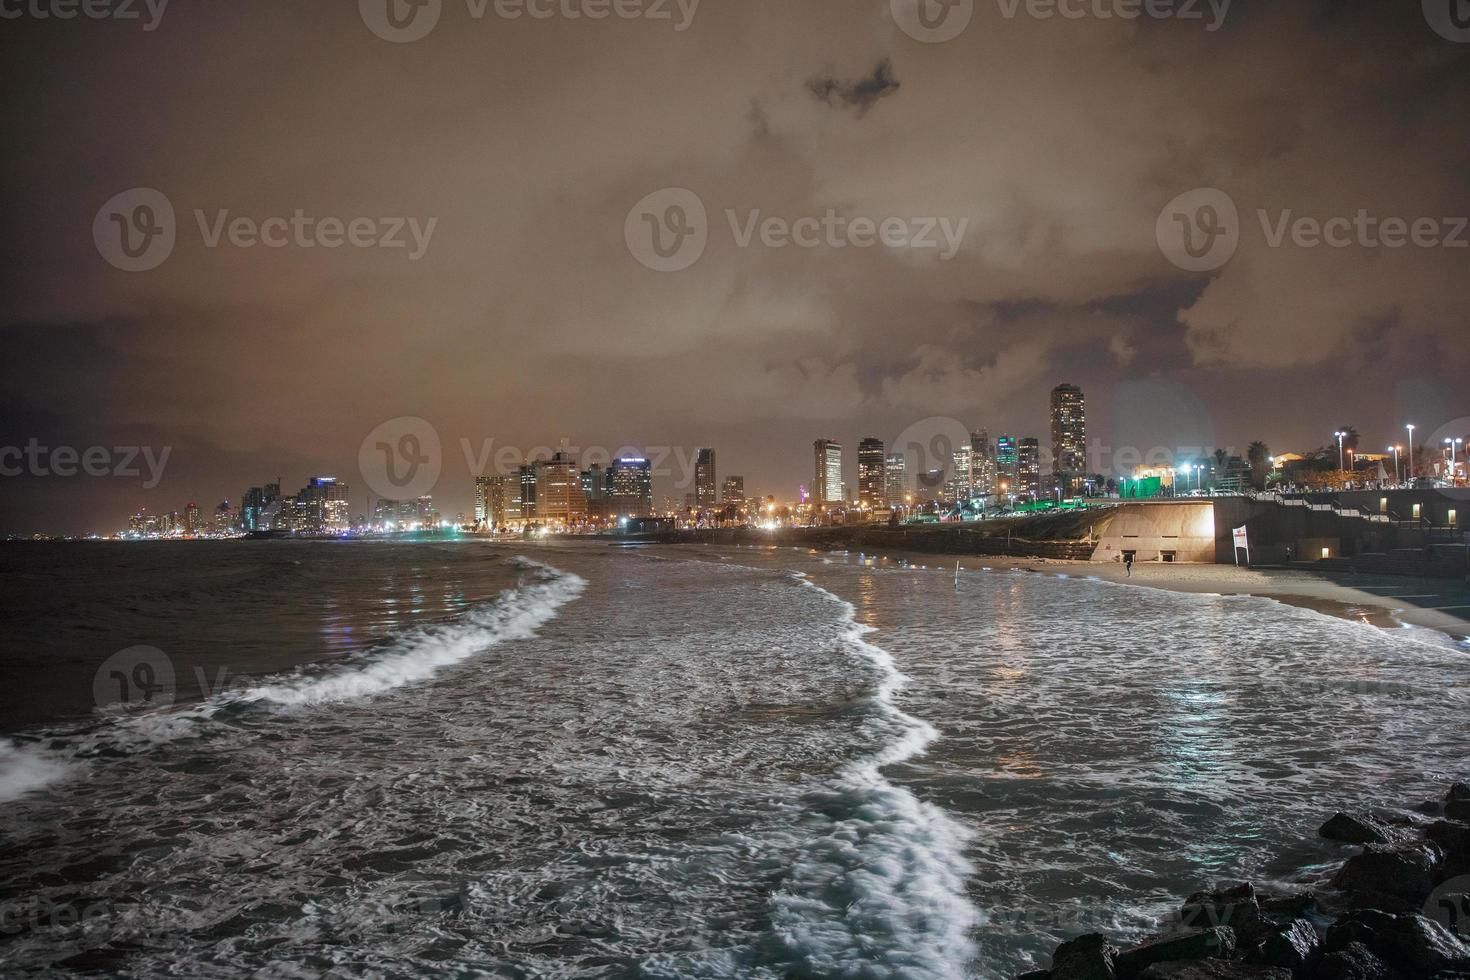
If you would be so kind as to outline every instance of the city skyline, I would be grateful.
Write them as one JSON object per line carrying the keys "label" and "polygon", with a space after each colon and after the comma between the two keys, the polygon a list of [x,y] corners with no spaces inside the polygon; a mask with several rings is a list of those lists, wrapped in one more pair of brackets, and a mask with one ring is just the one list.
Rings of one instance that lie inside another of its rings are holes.
{"label": "city skyline", "polygon": [[[553,447],[567,434],[588,445],[712,446],[754,486],[776,488],[806,470],[811,438],[885,438],[932,414],[1044,439],[1045,392],[1060,378],[1087,390],[1089,429],[1131,445],[1314,444],[1324,416],[1439,423],[1457,416],[1470,354],[1461,338],[1470,307],[1459,247],[1313,246],[1290,221],[1470,215],[1463,175],[1466,50],[1435,32],[1416,5],[1236,5],[1216,32],[1197,22],[1000,18],[988,7],[961,38],[930,44],[907,35],[886,4],[704,5],[682,32],[668,25],[566,19],[466,22],[462,10],[426,38],[397,46],[373,34],[354,5],[242,10],[175,6],[152,32],[60,18],[7,20],[7,133],[25,152],[5,155],[3,175],[18,202],[4,230],[2,446],[173,446],[161,497],[208,499],[270,473],[352,475],[357,444],[380,421],[410,415],[430,420],[445,439],[445,506],[468,511],[473,490],[458,439]],[[66,531],[114,525],[153,493],[116,493],[138,483],[17,477],[3,481],[0,529]],[[957,251],[796,245],[762,233],[767,219],[789,223],[837,217],[966,220]],[[1239,247],[1219,268],[1183,269],[1160,250],[1156,223],[1171,201],[1200,187],[1226,193],[1242,219]],[[109,201],[135,187],[156,189],[176,212],[177,242],[157,268],[127,272],[100,254],[93,228]],[[686,188],[708,213],[707,248],[688,269],[659,272],[629,252],[638,202],[667,188]],[[299,213],[318,222],[400,224],[405,247],[267,247],[217,228],[259,228]],[[384,59],[417,65],[414,87],[399,86]],[[609,87],[605,76],[629,59],[651,68]],[[74,88],[39,83],[57,67],[74,71]],[[1351,405],[1323,406],[1325,391],[1352,392]],[[483,90],[517,92],[509,102],[481,98]]]}

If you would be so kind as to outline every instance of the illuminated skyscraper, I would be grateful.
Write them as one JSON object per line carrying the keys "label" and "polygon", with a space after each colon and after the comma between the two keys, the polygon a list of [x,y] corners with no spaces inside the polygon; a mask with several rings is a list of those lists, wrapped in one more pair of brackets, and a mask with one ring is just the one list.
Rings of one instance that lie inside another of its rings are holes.
{"label": "illuminated skyscraper", "polygon": [[1076,492],[1085,476],[1087,464],[1086,422],[1084,397],[1080,387],[1064,383],[1053,389],[1051,396],[1051,431],[1055,485],[1067,493]]}
{"label": "illuminated skyscraper", "polygon": [[818,506],[826,504],[843,502],[842,455],[842,446],[834,440],[820,439],[814,443],[815,468],[815,478],[813,492],[813,503]]}
{"label": "illuminated skyscraper", "polygon": [[995,494],[997,477],[994,445],[991,441],[987,430],[982,429],[971,434],[971,484],[972,494],[976,496],[989,496]]}
{"label": "illuminated skyscraper", "polygon": [[535,465],[523,465],[518,468],[519,484],[519,491],[517,506],[520,516],[524,520],[534,519],[537,515],[537,486]]}
{"label": "illuminated skyscraper", "polygon": [[951,501],[967,501],[974,495],[973,476],[973,451],[971,445],[961,445],[954,450],[952,456],[952,466],[944,489],[945,497]]}
{"label": "illuminated skyscraper", "polygon": [[651,463],[646,457],[629,457],[616,458],[612,464],[612,502],[614,515],[620,517],[644,517],[652,515]]}
{"label": "illuminated skyscraper", "polygon": [[1002,494],[1007,493],[1019,493],[1018,470],[1018,448],[1017,441],[1014,436],[1002,435],[996,441],[996,466],[997,492]]}
{"label": "illuminated skyscraper", "polygon": [[885,446],[882,440],[871,437],[861,440],[858,449],[858,500],[863,506],[875,508],[883,506],[886,500],[885,485]]}
{"label": "illuminated skyscraper", "polygon": [[745,504],[745,488],[743,476],[733,475],[726,477],[723,483],[722,498],[724,504],[739,506]]}
{"label": "illuminated skyscraper", "polygon": [[891,507],[898,507],[906,504],[909,493],[906,476],[906,457],[902,452],[887,455],[885,459],[885,473],[884,490],[886,503]]}
{"label": "illuminated skyscraper", "polygon": [[558,452],[549,460],[538,461],[535,467],[536,513],[538,518],[569,525],[583,522],[587,516],[587,501],[582,485],[582,475],[571,456],[564,452]]}
{"label": "illuminated skyscraper", "polygon": [[1021,439],[1018,445],[1018,464],[1017,493],[1031,496],[1033,498],[1039,497],[1041,493],[1040,439],[1030,437]]}
{"label": "illuminated skyscraper", "polygon": [[695,506],[702,510],[715,508],[718,504],[718,486],[716,482],[716,453],[712,448],[700,448],[696,457],[695,474]]}

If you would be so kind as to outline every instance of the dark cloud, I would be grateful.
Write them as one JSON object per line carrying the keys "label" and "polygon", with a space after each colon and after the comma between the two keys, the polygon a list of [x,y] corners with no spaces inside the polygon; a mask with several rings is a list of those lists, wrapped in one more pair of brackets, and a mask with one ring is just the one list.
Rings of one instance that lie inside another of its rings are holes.
{"label": "dark cloud", "polygon": [[855,109],[860,117],[880,100],[898,91],[900,83],[894,76],[891,61],[885,58],[876,65],[870,74],[854,81],[842,81],[829,74],[813,78],[808,84],[809,89],[816,98],[830,106]]}

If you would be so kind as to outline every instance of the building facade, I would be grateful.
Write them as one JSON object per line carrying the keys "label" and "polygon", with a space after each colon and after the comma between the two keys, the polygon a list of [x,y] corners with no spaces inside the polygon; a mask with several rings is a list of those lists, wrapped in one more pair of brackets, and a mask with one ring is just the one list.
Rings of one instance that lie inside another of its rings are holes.
{"label": "building facade", "polygon": [[815,479],[812,498],[813,504],[819,507],[823,505],[844,502],[842,470],[842,445],[834,440],[818,439],[814,444]]}
{"label": "building facade", "polygon": [[653,515],[651,465],[646,457],[627,456],[614,459],[611,469],[611,485],[612,517],[647,517]]}
{"label": "building facade", "polygon": [[1065,493],[1077,494],[1086,476],[1087,462],[1086,422],[1085,402],[1082,390],[1075,385],[1063,384],[1053,389],[1051,396],[1051,427],[1054,485]]}
{"label": "building facade", "polygon": [[1028,437],[1020,440],[1017,445],[1017,494],[1036,498],[1040,496],[1042,491],[1041,476],[1040,442],[1038,438]]}
{"label": "building facade", "polygon": [[885,501],[889,507],[899,507],[908,504],[910,495],[906,477],[906,456],[902,453],[893,453],[885,456],[885,474],[884,485]]}
{"label": "building facade", "polygon": [[862,440],[858,448],[858,500],[861,505],[871,508],[879,508],[886,504],[886,477],[885,446],[882,440],[870,437]]}
{"label": "building facade", "polygon": [[581,471],[568,453],[558,452],[549,460],[538,461],[535,467],[536,519],[567,525],[575,525],[585,522],[587,515],[587,500],[583,488]]}
{"label": "building facade", "polygon": [[716,452],[711,448],[702,448],[698,450],[695,468],[695,505],[697,509],[706,510],[716,508],[719,502],[716,468]]}

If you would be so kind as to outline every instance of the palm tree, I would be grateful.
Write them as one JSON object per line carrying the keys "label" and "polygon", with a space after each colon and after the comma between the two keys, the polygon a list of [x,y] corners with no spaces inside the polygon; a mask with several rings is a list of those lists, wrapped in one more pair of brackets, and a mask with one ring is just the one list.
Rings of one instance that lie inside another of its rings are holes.
{"label": "palm tree", "polygon": [[1252,474],[1253,484],[1259,488],[1264,488],[1270,468],[1269,460],[1270,454],[1269,448],[1263,441],[1257,440],[1248,445],[1247,458]]}

